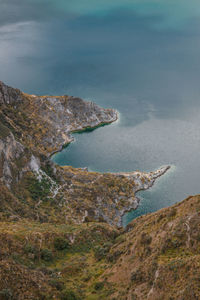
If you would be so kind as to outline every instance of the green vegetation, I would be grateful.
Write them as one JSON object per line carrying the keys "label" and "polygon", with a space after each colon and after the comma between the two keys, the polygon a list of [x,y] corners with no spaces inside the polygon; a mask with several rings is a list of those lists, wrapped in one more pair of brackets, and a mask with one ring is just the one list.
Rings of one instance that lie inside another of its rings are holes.
{"label": "green vegetation", "polygon": [[96,291],[101,290],[102,290],[104,286],[104,282],[97,282],[96,284],[95,282],[94,288]]}
{"label": "green vegetation", "polygon": [[42,249],[41,252],[41,257],[44,261],[49,262],[53,260],[53,254],[51,250],[47,249]]}
{"label": "green vegetation", "polygon": [[[5,282],[10,282],[9,286],[12,290],[15,297],[19,284],[23,279],[25,283],[24,289],[29,285],[28,293],[35,299],[44,299],[37,297],[43,297],[46,299],[52,299],[53,295],[58,299],[73,299],[80,300],[93,299],[94,293],[97,300],[100,294],[102,299],[108,299],[103,295],[108,295],[107,286],[101,278],[106,264],[106,255],[100,261],[95,259],[93,250],[99,247],[106,248],[107,253],[112,245],[107,242],[109,235],[112,239],[116,234],[116,230],[108,225],[95,223],[76,225],[62,224],[58,225],[38,222],[33,223],[29,222],[22,222],[8,223],[0,222],[0,239],[3,231],[5,239],[0,251],[4,254],[4,259],[3,266],[5,266],[5,273],[0,261],[0,278],[5,274],[12,276],[12,272],[6,273],[8,266],[8,260],[13,266],[14,262],[18,266],[19,270],[14,269],[14,273],[18,274],[22,277],[12,281],[12,277],[7,278]],[[45,287],[43,292],[38,290],[38,285]],[[0,280],[0,289],[4,290],[7,286],[1,286]],[[13,233],[13,225],[16,229]],[[35,282],[32,286],[32,280]]]}
{"label": "green vegetation", "polygon": [[144,272],[140,269],[139,269],[134,272],[132,272],[131,277],[131,281],[135,282],[136,283],[142,283],[144,281],[145,277],[145,276]]}
{"label": "green vegetation", "polygon": [[62,250],[67,249],[69,248],[69,244],[67,240],[61,237],[57,237],[54,241],[54,246],[56,250]]}
{"label": "green vegetation", "polygon": [[4,289],[0,291],[0,299],[5,300],[9,300],[13,299],[11,290],[9,289]]}
{"label": "green vegetation", "polygon": [[10,133],[9,129],[0,122],[0,138],[5,139]]}
{"label": "green vegetation", "polygon": [[61,295],[61,300],[81,300],[81,298],[75,294],[75,292],[71,290],[65,290]]}
{"label": "green vegetation", "polygon": [[57,279],[53,279],[49,280],[50,287],[51,286],[55,288],[59,291],[62,291],[64,287],[64,283],[61,281]]}
{"label": "green vegetation", "polygon": [[46,200],[50,192],[51,184],[47,178],[43,177],[40,182],[35,176],[31,176],[26,178],[26,184],[28,191],[29,191],[32,198],[33,199],[36,201],[37,200]]}
{"label": "green vegetation", "polygon": [[55,181],[57,182],[59,181],[57,176],[55,175],[54,170],[52,166],[52,162],[47,160],[47,162],[45,159],[45,163],[42,165],[41,169],[51,178]]}
{"label": "green vegetation", "polygon": [[94,251],[95,257],[98,260],[102,260],[100,259],[106,258],[107,255],[112,245],[112,243],[110,242],[106,243],[102,246],[104,247],[99,246],[95,247]]}

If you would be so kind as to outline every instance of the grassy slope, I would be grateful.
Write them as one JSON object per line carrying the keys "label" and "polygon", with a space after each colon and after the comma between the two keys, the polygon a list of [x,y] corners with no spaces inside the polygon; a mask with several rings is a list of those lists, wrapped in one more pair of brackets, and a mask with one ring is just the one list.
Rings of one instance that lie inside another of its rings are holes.
{"label": "grassy slope", "polygon": [[15,299],[86,299],[90,300],[111,299],[123,300],[128,299],[181,299],[199,299],[200,295],[200,213],[200,196],[195,196],[186,199],[181,203],[169,208],[163,209],[155,213],[140,217],[133,221],[123,233],[103,223],[92,223],[78,225],[54,224],[23,221],[0,223],[1,264],[0,273],[0,291],[9,288]]}
{"label": "grassy slope", "polygon": [[[106,264],[99,260],[99,249],[103,248],[109,249],[118,234],[117,230],[105,224],[96,223],[77,225],[57,225],[26,222],[0,222],[0,243],[1,247],[0,276],[0,291],[5,291],[5,289],[9,289],[15,299],[97,299],[96,295],[98,291],[98,279],[104,271]],[[105,300],[109,289],[104,289],[102,296]],[[69,298],[70,290],[72,295]]]}
{"label": "grassy slope", "polygon": [[121,241],[111,249],[110,255],[117,258],[112,266],[105,274],[109,277],[108,281],[118,287],[118,291],[114,295],[113,299],[149,299],[153,300],[176,299],[184,300],[193,299],[200,299],[200,196],[188,197],[184,201],[169,208],[163,209],[155,213],[140,217],[133,221],[128,227],[129,232],[125,234],[121,235]]}

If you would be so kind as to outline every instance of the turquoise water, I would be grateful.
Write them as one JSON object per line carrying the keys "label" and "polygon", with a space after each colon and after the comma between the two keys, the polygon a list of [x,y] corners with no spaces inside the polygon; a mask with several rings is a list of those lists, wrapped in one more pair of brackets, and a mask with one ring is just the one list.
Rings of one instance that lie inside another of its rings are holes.
{"label": "turquoise water", "polygon": [[150,171],[167,164],[174,166],[170,172],[159,179],[152,189],[138,194],[141,198],[140,207],[134,212],[129,213],[126,222],[137,216],[172,204],[183,199],[189,195],[199,193],[200,147],[200,87],[199,83],[200,73],[200,1],[170,0],[106,0],[76,0],[72,1],[62,0],[0,0],[0,79],[8,84],[19,88],[29,93],[58,95],[67,94],[81,97],[87,100],[92,100],[104,107],[112,107],[120,111],[120,119],[117,123],[97,129],[95,131],[74,135],[76,140],[54,158],[56,162],[62,165],[68,164],[78,167],[86,167],[103,172],[112,171],[130,171],[138,169],[142,171]]}

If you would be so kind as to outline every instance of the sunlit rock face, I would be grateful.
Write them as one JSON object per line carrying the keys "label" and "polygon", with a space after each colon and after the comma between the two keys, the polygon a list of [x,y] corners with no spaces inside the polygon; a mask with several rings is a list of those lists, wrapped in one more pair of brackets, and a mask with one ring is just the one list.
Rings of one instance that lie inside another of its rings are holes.
{"label": "sunlit rock face", "polygon": [[18,104],[16,103],[22,101],[22,93],[17,89],[12,88],[6,85],[2,82],[0,80],[0,103],[1,105],[5,104],[9,105],[8,104],[12,105],[13,104]]}
{"label": "sunlit rock face", "polygon": [[[111,123],[117,120],[118,116],[116,110],[112,109],[104,109],[92,102],[86,102],[79,98],[68,96],[60,96],[56,97],[50,96],[42,96],[28,95],[21,92],[17,89],[11,88],[0,82],[0,105],[11,105],[15,109],[17,105],[18,108],[23,110],[29,114],[31,113],[31,123],[34,122],[38,129],[44,127],[40,131],[40,148],[49,153],[56,151],[66,144],[72,141],[71,132],[83,130],[87,128],[94,128],[98,126]],[[24,128],[25,132],[27,131],[27,128]]]}
{"label": "sunlit rock face", "polygon": [[15,163],[16,160],[20,159],[20,157],[23,153],[24,152],[24,148],[22,144],[16,141],[12,133],[11,133],[5,138],[3,139],[2,140],[0,136],[0,179],[3,183],[9,187],[13,181],[14,180],[18,180],[19,175],[19,171],[14,177],[13,173],[13,169],[17,169],[17,167]]}
{"label": "sunlit rock face", "polygon": [[34,97],[32,102],[36,108],[38,117],[45,122],[45,124],[48,128],[47,135],[42,138],[47,147],[54,147],[55,150],[59,150],[62,146],[72,141],[71,132],[76,131],[81,131],[88,128],[94,128],[101,125],[111,123],[117,120],[117,112],[113,109],[105,109],[100,107],[92,102],[86,102],[79,98],[69,96],[53,97],[48,96],[46,97]]}

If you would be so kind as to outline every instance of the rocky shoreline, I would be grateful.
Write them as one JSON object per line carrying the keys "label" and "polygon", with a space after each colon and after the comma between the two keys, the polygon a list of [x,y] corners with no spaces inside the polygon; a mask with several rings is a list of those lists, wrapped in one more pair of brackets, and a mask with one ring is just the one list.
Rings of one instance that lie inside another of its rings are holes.
{"label": "rocky shoreline", "polygon": [[116,113],[115,117],[110,121],[106,122],[102,122],[94,126],[90,126],[84,127],[80,129],[76,129],[71,131],[68,133],[69,137],[69,141],[65,144],[64,144],[58,149],[49,154],[49,157],[52,158],[55,154],[60,152],[64,149],[69,146],[71,142],[75,141],[75,138],[73,136],[74,133],[83,133],[88,130],[94,130],[101,127],[106,126],[112,123],[117,121],[118,119],[118,113],[117,111],[113,109]]}
{"label": "rocky shoreline", "polygon": [[[61,167],[51,162],[50,155],[62,149],[62,147],[73,140],[72,133],[94,128],[114,122],[118,119],[118,112],[113,109],[104,109],[92,102],[87,102],[79,98],[68,96],[39,96],[26,94],[17,89],[7,86],[0,81],[0,183],[5,191],[7,201],[6,206],[12,218],[31,218],[43,221],[81,224],[85,222],[106,222],[111,225],[121,227],[124,213],[138,206],[138,198],[134,195],[140,190],[144,190],[152,186],[157,178],[164,174],[169,169],[169,165],[153,172],[107,173],[89,172],[85,169],[69,167]],[[11,203],[9,199],[13,199],[15,204]]]}
{"label": "rocky shoreline", "polygon": [[[167,166],[163,166],[158,169],[154,171],[148,172],[132,171],[134,172],[126,172],[110,173],[113,175],[117,177],[123,177],[127,178],[133,187],[133,192],[135,196],[132,198],[128,198],[129,205],[116,212],[116,218],[119,220],[114,224],[121,228],[123,225],[123,218],[126,213],[132,210],[134,210],[138,207],[140,200],[137,196],[136,198],[136,193],[143,190],[146,190],[152,187],[157,179],[163,175],[171,168],[168,164]],[[100,124],[94,127],[89,127],[74,131],[69,134],[77,132],[78,133],[83,132],[88,129],[87,128],[91,129],[100,127],[102,124]],[[103,215],[103,218],[111,225],[113,225],[112,221],[105,215]],[[51,156],[63,150],[63,148],[67,146],[65,145],[64,144],[60,151],[55,151]],[[88,167],[82,168],[82,170],[85,171],[89,172],[87,168]],[[72,140],[66,145],[69,145],[74,139],[72,136]],[[103,125],[107,125],[110,123],[104,123]],[[88,216],[87,212],[86,214],[86,218]],[[115,121],[115,120],[114,120],[110,122],[111,123]],[[116,121],[118,119],[116,115]]]}
{"label": "rocky shoreline", "polygon": [[[157,179],[163,175],[171,168],[168,164],[167,166],[163,166],[156,170],[157,171],[147,172],[139,172],[141,171],[128,172],[112,173],[118,176],[123,176],[127,178],[131,181],[133,180],[134,181],[133,190],[134,194],[136,195],[136,193],[143,190],[146,190],[152,187]],[[117,213],[119,214],[120,220],[117,225],[119,226],[117,227],[122,227],[123,220],[122,220],[125,214],[130,211],[133,210],[137,209],[138,205],[139,205],[140,199],[136,196],[133,198],[135,199],[129,199],[130,203],[131,204],[127,207],[126,207]]]}

